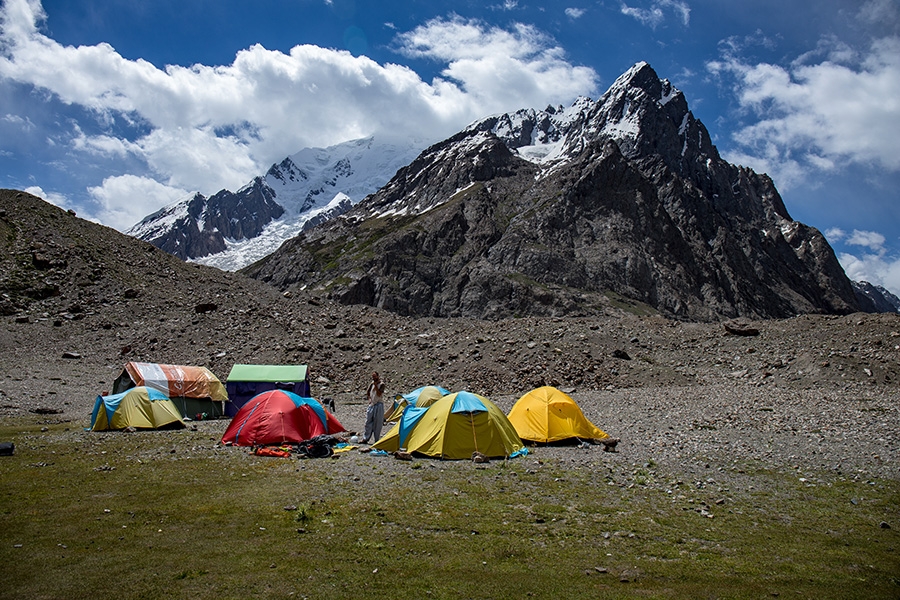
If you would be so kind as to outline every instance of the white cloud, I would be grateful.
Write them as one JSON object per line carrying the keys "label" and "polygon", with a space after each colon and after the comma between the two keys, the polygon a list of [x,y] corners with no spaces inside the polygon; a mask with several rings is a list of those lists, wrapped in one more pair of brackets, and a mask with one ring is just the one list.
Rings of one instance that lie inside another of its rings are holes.
{"label": "white cloud", "polygon": [[585,9],[577,8],[566,8],[564,12],[569,17],[573,19],[577,19],[581,17],[586,13]]}
{"label": "white cloud", "polygon": [[22,116],[7,113],[0,120],[19,126],[24,131],[32,131],[35,127],[34,123],[27,117],[20,117]]}
{"label": "white cloud", "polygon": [[[397,50],[411,56],[426,57],[446,64],[441,77],[427,83],[405,65],[375,63],[368,57],[302,44],[285,53],[256,45],[238,52],[231,65],[155,66],[145,60],[126,60],[111,45],[64,46],[38,31],[45,15],[39,0],[5,0],[0,6],[0,77],[47,90],[64,103],[90,109],[102,131],[88,135],[75,126],[70,150],[144,163],[144,176],[152,176],[161,188],[214,193],[223,187],[236,188],[267,169],[274,162],[307,146],[324,146],[368,135],[414,136],[433,143],[485,114],[565,102],[596,92],[597,76],[592,69],[569,64],[558,44],[531,26],[515,25],[503,30],[456,17],[433,21],[397,37]],[[112,178],[91,190],[110,212],[99,216],[105,223],[121,225],[131,212],[132,197],[169,198],[169,193],[147,193],[148,179]],[[114,123],[123,119],[145,133],[125,135],[115,129]]]}
{"label": "white cloud", "polygon": [[31,186],[24,189],[26,193],[36,196],[60,208],[67,209],[71,209],[71,203],[65,195],[54,192],[46,192],[39,186]]}
{"label": "white cloud", "polygon": [[450,19],[436,19],[398,37],[401,52],[407,56],[434,59],[448,64],[441,74],[450,81],[435,80],[431,85],[436,89],[459,85],[460,101],[473,104],[470,113],[472,119],[491,113],[570,100],[580,94],[592,94],[596,89],[597,75],[591,68],[574,66],[566,61],[563,50],[547,36],[532,26],[516,24],[509,30],[486,27],[482,22],[455,17]]}
{"label": "white cloud", "polygon": [[867,0],[861,7],[857,15],[858,20],[871,25],[880,24],[896,25],[900,22],[900,8],[895,0]]}
{"label": "white cloud", "polygon": [[630,7],[623,2],[620,8],[620,13],[634,18],[643,24],[655,30],[659,25],[665,21],[665,11],[672,10],[684,26],[688,26],[690,19],[690,8],[687,3],[677,0],[656,0],[651,3],[650,8],[644,8]]}
{"label": "white cloud", "polygon": [[[735,78],[739,105],[746,112],[759,120],[734,132],[735,149],[725,153],[728,160],[749,166],[772,175],[781,187],[787,188],[808,178],[812,173],[838,171],[843,164],[852,163],[895,171],[900,169],[900,105],[896,100],[900,95],[900,38],[890,37],[877,40],[864,52],[858,52],[835,40],[823,40],[816,52],[805,55],[788,67],[764,63],[748,64],[727,49],[723,60],[709,63],[707,68],[715,75],[730,75]],[[808,63],[813,56],[825,57],[820,63]]]}
{"label": "white cloud", "polygon": [[845,239],[847,235],[845,231],[839,228],[835,227],[829,229],[824,232],[825,237],[831,242],[833,243],[841,241]]}
{"label": "white cloud", "polygon": [[861,246],[868,248],[874,252],[884,252],[885,236],[877,232],[854,230],[850,236],[846,240],[846,244]]}
{"label": "white cloud", "polygon": [[900,256],[891,256],[885,246],[886,239],[884,235],[873,231],[854,230],[849,234],[842,229],[836,227],[827,230],[824,235],[832,243],[842,243],[867,249],[861,253],[845,252],[838,253],[838,259],[848,277],[854,281],[866,281],[872,284],[884,287],[896,295],[900,296]]}
{"label": "white cloud", "polygon": [[866,281],[874,285],[879,285],[887,289],[895,295],[900,296],[900,257],[891,257],[879,254],[864,254],[858,255],[847,253],[839,253],[838,258],[848,277],[854,281]]}
{"label": "white cloud", "polygon": [[102,223],[120,230],[127,229],[158,208],[172,203],[188,195],[186,190],[164,185],[152,179],[128,174],[104,179],[101,186],[89,187],[88,191],[100,207],[96,217],[103,216]]}

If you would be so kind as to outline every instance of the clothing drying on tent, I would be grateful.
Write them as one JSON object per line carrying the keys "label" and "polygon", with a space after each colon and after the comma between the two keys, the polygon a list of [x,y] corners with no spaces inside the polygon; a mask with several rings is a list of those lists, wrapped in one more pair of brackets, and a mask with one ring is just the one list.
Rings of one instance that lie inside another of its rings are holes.
{"label": "clothing drying on tent", "polygon": [[116,394],[97,397],[91,416],[91,427],[92,431],[111,430],[119,430],[131,427],[137,429],[181,428],[185,426],[178,409],[164,393],[152,388],[141,386]]}
{"label": "clothing drying on tent", "polygon": [[144,386],[158,390],[166,394],[179,409],[182,416],[192,418],[199,413],[205,413],[210,417],[221,417],[225,415],[225,403],[229,399],[224,385],[210,370],[204,367],[135,362],[127,362],[123,371],[113,384],[113,394],[120,393],[137,386]]}
{"label": "clothing drying on tent", "polygon": [[585,417],[581,409],[570,396],[552,386],[544,386],[526,393],[513,405],[508,417],[520,437],[524,440],[546,443],[559,441],[572,438],[597,439],[610,438],[608,434],[595,426]]}
{"label": "clothing drying on tent", "polygon": [[226,412],[229,416],[233,416],[253,397],[263,392],[277,389],[289,391],[301,397],[311,397],[311,392],[308,377],[308,365],[266,365],[234,364],[226,381],[226,386],[229,403],[226,407]]}
{"label": "clothing drying on tent", "polygon": [[345,430],[334,415],[330,413],[315,399],[301,396],[285,390],[270,390],[254,397],[244,404],[232,420],[222,438],[222,443],[240,446],[275,445],[297,443],[325,434],[334,434]]}
{"label": "clothing drying on tent", "polygon": [[428,407],[442,397],[447,395],[451,392],[440,386],[422,386],[406,394],[398,394],[395,398],[393,405],[384,421],[398,421],[406,407],[410,405],[420,407]]}
{"label": "clothing drying on tent", "polygon": [[399,422],[380,440],[372,448],[393,452],[401,449],[434,457],[453,459],[469,459],[475,451],[489,457],[510,457],[523,450],[524,446],[504,413],[493,403],[485,397],[464,391],[444,396],[428,407],[408,406],[404,411]]}

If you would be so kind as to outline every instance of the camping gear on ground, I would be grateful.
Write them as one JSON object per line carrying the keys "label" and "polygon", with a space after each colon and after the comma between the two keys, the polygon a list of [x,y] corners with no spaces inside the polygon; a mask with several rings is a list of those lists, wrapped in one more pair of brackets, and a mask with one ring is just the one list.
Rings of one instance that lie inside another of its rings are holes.
{"label": "camping gear on ground", "polygon": [[374,444],[373,448],[389,452],[404,450],[428,456],[450,459],[470,459],[474,451],[489,457],[511,457],[524,450],[524,446],[506,416],[493,402],[482,396],[464,391],[444,396],[428,407],[407,406],[398,423],[380,440]]}
{"label": "camping gear on ground", "polygon": [[338,440],[331,435],[323,434],[300,443],[296,445],[296,452],[300,458],[326,458],[331,456],[335,453],[333,446],[337,444]]}
{"label": "camping gear on ground", "polygon": [[598,428],[587,419],[580,408],[571,397],[556,388],[549,386],[543,386],[526,393],[516,402],[507,416],[521,439],[537,442],[546,443],[578,438],[603,440],[610,437],[607,433]]}
{"label": "camping gear on ground", "polygon": [[406,394],[398,394],[395,398],[392,407],[385,418],[385,422],[399,420],[405,408],[410,405],[421,407],[428,407],[442,397],[447,395],[451,392],[440,386],[422,386]]}
{"label": "camping gear on ground", "polygon": [[144,386],[156,389],[164,393],[177,406],[183,417],[194,419],[195,415],[206,413],[207,418],[224,417],[228,396],[223,384],[210,370],[204,367],[137,362],[128,362],[119,377],[114,381],[112,393],[117,394],[138,386]]}
{"label": "camping gear on ground", "polygon": [[311,393],[308,378],[308,365],[268,365],[234,364],[227,378],[226,383],[228,402],[225,409],[226,414],[233,417],[250,399],[263,392],[278,389],[289,391],[301,397],[310,397]]}
{"label": "camping gear on ground", "polygon": [[164,393],[156,389],[143,386],[139,386],[117,394],[97,397],[91,416],[91,430],[96,431],[109,430],[140,429],[183,428],[185,425],[178,409]]}
{"label": "camping gear on ground", "polygon": [[13,442],[0,442],[0,456],[12,456],[15,450],[15,446]]}
{"label": "camping gear on ground", "polygon": [[334,434],[344,430],[340,422],[315,399],[301,396],[285,390],[270,390],[254,397],[241,407],[227,428],[222,438],[222,443],[239,446],[256,446],[294,444],[309,440],[323,434]]}

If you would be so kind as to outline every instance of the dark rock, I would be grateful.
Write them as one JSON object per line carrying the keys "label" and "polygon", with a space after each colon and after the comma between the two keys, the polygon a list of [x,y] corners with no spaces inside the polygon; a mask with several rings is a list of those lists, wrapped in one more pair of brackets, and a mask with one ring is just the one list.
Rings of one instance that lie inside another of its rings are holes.
{"label": "dark rock", "polygon": [[62,358],[67,359],[81,359],[82,357],[80,353],[71,351],[67,351],[62,354]]}
{"label": "dark rock", "polygon": [[[179,204],[166,207],[148,216],[132,228],[131,233],[159,248],[182,259],[197,258],[224,251],[226,247],[225,239],[243,240],[257,236],[268,223],[284,215],[284,208],[275,201],[275,193],[264,181],[262,177],[256,177],[251,183],[235,193],[228,190],[222,190],[208,198],[198,193],[188,202],[186,208]],[[174,226],[170,225],[171,217],[177,211],[185,211],[176,221]]]}
{"label": "dark rock", "polygon": [[49,269],[51,265],[52,261],[50,257],[42,253],[36,251],[32,253],[32,263],[36,269],[43,270]]}
{"label": "dark rock", "polygon": [[630,355],[624,350],[620,349],[616,349],[610,354],[615,358],[626,360],[631,360]]}
{"label": "dark rock", "polygon": [[748,323],[739,321],[730,321],[722,324],[728,334],[740,336],[758,336],[760,333],[759,329],[752,327]]}
{"label": "dark rock", "polygon": [[218,305],[214,303],[200,303],[194,306],[194,313],[204,313],[213,312],[218,309]]}

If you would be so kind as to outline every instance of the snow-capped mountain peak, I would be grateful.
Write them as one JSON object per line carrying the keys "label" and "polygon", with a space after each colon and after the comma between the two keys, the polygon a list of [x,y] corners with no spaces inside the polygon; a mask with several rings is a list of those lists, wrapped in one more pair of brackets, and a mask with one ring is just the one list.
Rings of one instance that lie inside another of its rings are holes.
{"label": "snow-capped mountain peak", "polygon": [[264,176],[256,177],[234,193],[225,189],[208,198],[198,193],[174,203],[147,217],[127,232],[182,258],[228,270],[236,270],[265,256],[310,225],[340,214],[388,181],[398,169],[409,163],[424,146],[422,142],[384,142],[371,136],[323,148],[306,148],[271,166]]}

